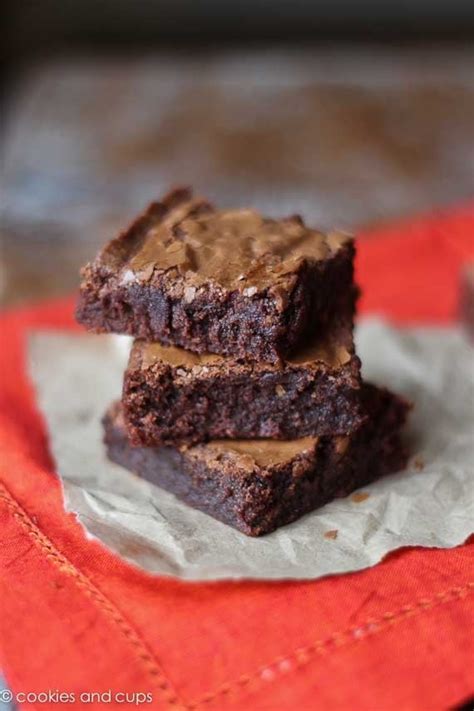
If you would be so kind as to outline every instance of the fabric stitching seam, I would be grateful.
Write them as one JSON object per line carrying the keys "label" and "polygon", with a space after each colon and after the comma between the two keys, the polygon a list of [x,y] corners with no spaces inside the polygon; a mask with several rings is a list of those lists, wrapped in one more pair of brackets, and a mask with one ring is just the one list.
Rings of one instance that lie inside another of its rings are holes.
{"label": "fabric stitching seam", "polygon": [[423,598],[410,605],[405,605],[395,612],[386,612],[375,618],[368,618],[365,622],[335,633],[295,650],[287,655],[279,656],[269,663],[260,666],[255,671],[242,675],[233,681],[224,683],[214,691],[205,693],[196,701],[187,703],[179,700],[171,685],[148,650],[146,644],[105,595],[58,550],[32,521],[4,485],[0,484],[5,493],[0,492],[0,497],[51,561],[62,571],[72,576],[76,581],[115,623],[125,637],[139,652],[138,657],[147,669],[148,673],[158,681],[158,687],[163,694],[166,703],[176,709],[178,702],[183,709],[191,711],[207,706],[218,699],[231,695],[234,691],[241,695],[253,681],[258,686],[263,682],[273,682],[282,675],[300,668],[313,661],[316,655],[323,655],[348,644],[362,641],[389,628],[394,624],[443,604],[461,599],[474,591],[474,581],[466,583],[464,586],[451,588],[428,598]]}
{"label": "fabric stitching seam", "polygon": [[187,707],[179,699],[169,680],[167,679],[153,655],[148,649],[147,645],[138,633],[130,624],[116,606],[79,570],[61,553],[33,522],[3,483],[1,483],[0,498],[38,546],[44,551],[46,557],[60,570],[74,579],[79,588],[83,589],[105,614],[108,619],[112,620],[123,636],[133,647],[139,660],[156,684],[164,701],[171,707],[175,709]]}
{"label": "fabric stitching seam", "polygon": [[234,692],[242,693],[253,681],[257,687],[262,683],[272,682],[283,675],[296,670],[313,661],[316,655],[323,655],[348,644],[363,641],[369,637],[387,630],[393,625],[403,621],[410,617],[419,615],[439,605],[459,600],[474,591],[474,580],[461,587],[455,587],[441,593],[437,593],[433,597],[420,599],[412,605],[406,605],[395,612],[386,612],[376,618],[368,618],[365,622],[316,641],[303,647],[299,647],[288,655],[276,657],[272,662],[261,666],[253,672],[241,676],[231,682],[222,684],[219,688],[212,692],[208,692],[195,701],[190,703],[187,707],[192,711],[205,706],[220,698],[230,695]]}

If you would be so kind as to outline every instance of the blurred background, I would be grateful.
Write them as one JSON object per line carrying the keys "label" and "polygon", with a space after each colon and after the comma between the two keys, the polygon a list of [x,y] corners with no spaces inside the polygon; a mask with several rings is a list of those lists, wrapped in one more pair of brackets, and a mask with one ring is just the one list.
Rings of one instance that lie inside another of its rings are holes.
{"label": "blurred background", "polygon": [[222,206],[254,206],[274,216],[300,212],[314,225],[364,226],[474,197],[474,2],[459,0],[363,1],[245,0],[235,1],[147,0],[3,0],[0,146],[2,162],[0,296],[3,306],[71,292],[77,287],[79,266],[139,210],[173,184],[189,184]]}

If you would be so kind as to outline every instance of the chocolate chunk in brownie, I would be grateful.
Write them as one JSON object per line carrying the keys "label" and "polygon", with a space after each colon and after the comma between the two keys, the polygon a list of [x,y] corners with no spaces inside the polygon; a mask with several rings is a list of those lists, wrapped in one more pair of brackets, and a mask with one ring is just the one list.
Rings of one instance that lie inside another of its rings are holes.
{"label": "chocolate chunk in brownie", "polygon": [[365,419],[360,400],[360,360],[353,354],[352,339],[335,335],[322,344],[309,346],[279,364],[263,362],[253,363],[215,354],[196,354],[174,346],[165,346],[140,340],[135,341],[125,375],[122,401],[130,439],[135,445],[190,444],[215,439],[254,439],[258,438],[291,439],[308,435],[324,435],[347,434],[358,428]]}
{"label": "chocolate chunk in brownie", "polygon": [[406,467],[407,454],[400,438],[400,430],[406,419],[409,403],[385,390],[365,383],[363,387],[363,399],[368,418],[354,435],[333,437],[307,437],[289,441],[255,440],[215,441],[190,447],[164,447],[158,448],[132,447],[128,440],[120,403],[113,404],[104,418],[105,441],[109,458],[148,480],[168,490],[188,504],[203,511],[249,535],[256,536],[268,533],[323,505],[336,497],[343,496],[385,474]]}
{"label": "chocolate chunk in brownie", "polygon": [[179,346],[197,353],[217,353],[238,357],[274,362],[299,346],[309,334],[313,337],[331,321],[352,322],[354,306],[353,267],[354,247],[352,237],[340,232],[324,233],[307,227],[298,215],[278,220],[262,217],[257,211],[246,209],[216,211],[206,200],[194,197],[189,189],[177,189],[168,194],[161,202],[155,202],[124,232],[105,246],[94,260],[83,269],[77,315],[79,321],[92,331],[123,333],[147,340]]}

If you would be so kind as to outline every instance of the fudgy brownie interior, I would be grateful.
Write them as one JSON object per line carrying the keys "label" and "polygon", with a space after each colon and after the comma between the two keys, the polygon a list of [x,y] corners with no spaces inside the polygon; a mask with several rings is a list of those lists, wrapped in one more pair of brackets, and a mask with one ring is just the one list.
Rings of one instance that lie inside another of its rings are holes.
{"label": "fudgy brownie interior", "polygon": [[104,247],[95,259],[83,269],[77,313],[78,320],[92,331],[126,333],[139,338],[179,346],[198,353],[208,352],[274,362],[299,346],[310,335],[315,336],[331,319],[353,321],[353,267],[354,247],[352,237],[341,232],[324,233],[310,228],[297,216],[276,220],[263,217],[254,210],[215,210],[207,201],[194,197],[189,189],[179,189],[170,193],[160,202],[153,203],[128,229]]}
{"label": "fudgy brownie interior", "polygon": [[155,484],[168,490],[190,505],[203,511],[249,535],[256,536],[268,533],[339,496],[343,496],[385,474],[403,468],[406,464],[407,454],[399,435],[409,409],[409,403],[383,389],[364,383],[363,397],[367,420],[354,435],[335,437],[309,437],[288,441],[261,440],[216,441],[191,447],[132,447],[128,439],[120,403],[113,404],[104,418],[105,441],[109,458]]}
{"label": "fudgy brownie interior", "polygon": [[192,443],[221,438],[260,438],[289,439],[311,435],[334,435],[351,433],[365,420],[360,401],[360,362],[353,352],[352,334],[334,333],[323,342],[310,344],[280,364],[255,363],[213,354],[195,354],[180,348],[139,340],[135,341],[125,374],[122,400],[129,434],[134,444],[150,445]]}

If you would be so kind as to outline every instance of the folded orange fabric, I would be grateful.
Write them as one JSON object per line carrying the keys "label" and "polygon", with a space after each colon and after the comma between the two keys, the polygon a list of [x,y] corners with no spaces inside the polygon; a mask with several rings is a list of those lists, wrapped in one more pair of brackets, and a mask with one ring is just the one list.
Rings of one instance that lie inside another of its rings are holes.
{"label": "folded orange fabric", "polygon": [[[310,582],[238,582],[194,584],[153,577],[128,565],[96,542],[87,538],[72,514],[65,513],[44,428],[25,369],[25,348],[28,331],[38,328],[74,329],[72,298],[4,314],[0,323],[3,344],[0,355],[0,508],[2,539],[0,547],[0,665],[21,706],[42,709],[54,708],[62,692],[64,704],[72,708],[123,708],[127,700],[145,708],[218,710],[228,709],[277,710],[309,709],[373,711],[447,709],[474,694],[473,648],[474,610],[474,548],[469,543],[451,550],[415,549],[399,551],[369,570]],[[474,202],[453,210],[361,234],[357,275],[364,290],[361,311],[383,313],[400,323],[445,323],[455,319],[458,276],[463,261],[474,256]],[[50,693],[50,698],[43,696],[27,705],[25,694]]]}

